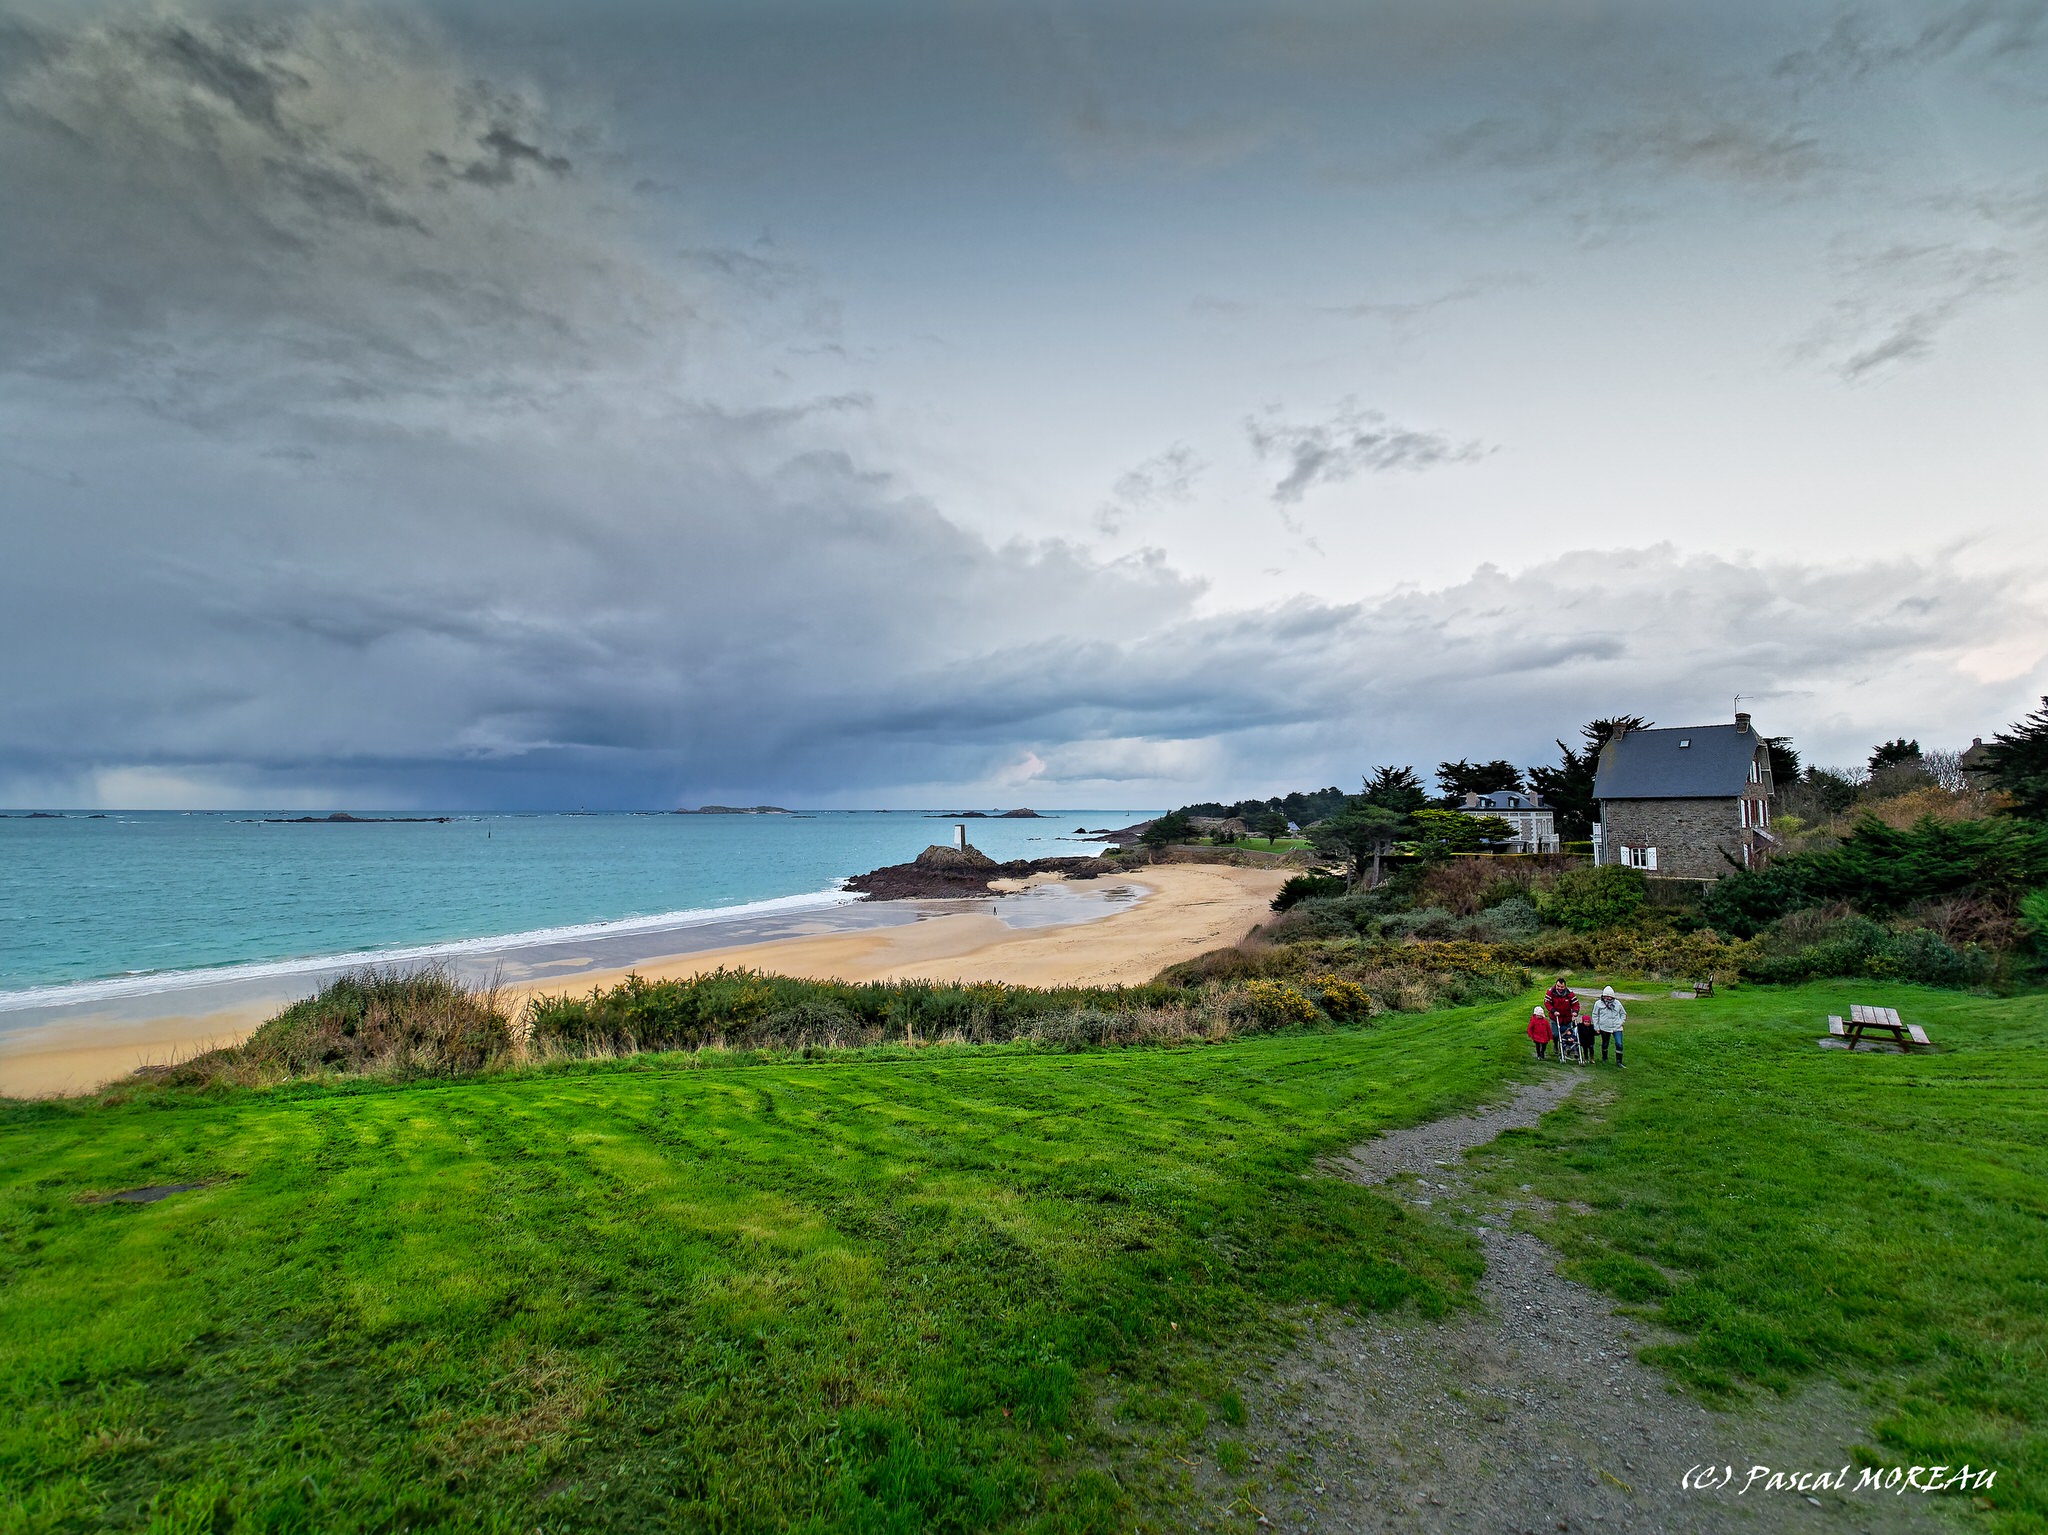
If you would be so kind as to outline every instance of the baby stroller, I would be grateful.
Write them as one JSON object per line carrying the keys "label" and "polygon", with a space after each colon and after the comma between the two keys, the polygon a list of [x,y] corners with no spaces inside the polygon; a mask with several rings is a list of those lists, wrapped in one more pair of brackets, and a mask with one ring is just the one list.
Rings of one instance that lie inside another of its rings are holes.
{"label": "baby stroller", "polygon": [[1577,1064],[1587,1064],[1587,1054],[1581,1050],[1575,1016],[1562,1022],[1552,1021],[1552,1034],[1559,1060]]}

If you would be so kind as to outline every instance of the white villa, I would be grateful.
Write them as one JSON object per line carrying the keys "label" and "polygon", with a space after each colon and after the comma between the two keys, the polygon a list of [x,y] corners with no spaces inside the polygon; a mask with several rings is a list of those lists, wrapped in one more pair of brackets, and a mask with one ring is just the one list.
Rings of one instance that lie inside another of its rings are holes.
{"label": "white villa", "polygon": [[1484,794],[1466,793],[1457,809],[1469,815],[1497,817],[1515,828],[1517,836],[1504,850],[1513,853],[1556,852],[1561,850],[1552,810],[1543,803],[1540,795],[1532,791],[1509,789]]}

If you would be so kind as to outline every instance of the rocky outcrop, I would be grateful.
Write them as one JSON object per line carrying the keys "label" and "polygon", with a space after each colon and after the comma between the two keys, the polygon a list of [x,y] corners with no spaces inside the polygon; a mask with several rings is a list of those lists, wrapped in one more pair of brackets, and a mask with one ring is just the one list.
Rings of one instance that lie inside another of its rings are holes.
{"label": "rocky outcrop", "polygon": [[1000,863],[973,847],[962,849],[933,845],[908,863],[885,867],[848,880],[845,887],[870,900],[930,898],[981,898],[991,896],[990,881],[999,878],[1024,878],[1036,874],[1056,873],[1065,878],[1086,879],[1117,870],[1115,862],[1100,858],[1071,857],[1022,860]]}

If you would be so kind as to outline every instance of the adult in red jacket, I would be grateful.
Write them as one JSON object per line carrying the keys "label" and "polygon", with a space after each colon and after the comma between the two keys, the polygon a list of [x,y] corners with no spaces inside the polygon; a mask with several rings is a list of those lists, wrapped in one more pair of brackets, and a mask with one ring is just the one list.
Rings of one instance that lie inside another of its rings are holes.
{"label": "adult in red jacket", "polygon": [[1567,984],[1564,976],[1560,975],[1545,995],[1544,1006],[1555,1031],[1573,1026],[1579,1014],[1579,999]]}

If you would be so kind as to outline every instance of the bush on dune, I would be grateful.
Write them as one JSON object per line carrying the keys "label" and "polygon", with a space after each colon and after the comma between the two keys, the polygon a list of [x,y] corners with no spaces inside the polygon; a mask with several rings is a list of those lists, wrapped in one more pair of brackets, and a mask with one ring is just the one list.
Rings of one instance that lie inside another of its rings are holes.
{"label": "bush on dune", "polygon": [[1544,920],[1576,932],[1584,933],[1633,927],[1646,906],[1645,878],[1637,871],[1617,865],[1602,866],[1572,869],[1559,877],[1549,889],[1538,893],[1533,904]]}
{"label": "bush on dune", "polygon": [[2022,892],[2048,886],[2048,824],[2001,816],[1944,822],[1924,818],[1904,830],[1867,818],[1836,847],[1779,860],[1765,871],[1731,871],[1701,901],[1701,917],[1720,930],[1750,937],[1777,918],[1804,908],[1843,902],[1866,915],[1881,917],[1903,913],[1923,902],[1959,895],[2015,900]]}
{"label": "bush on dune", "polygon": [[466,985],[443,968],[431,967],[416,970],[368,969],[345,974],[264,1023],[240,1045],[211,1050],[175,1065],[145,1070],[144,1079],[177,1087],[250,1085],[329,1073],[407,1078],[475,1073],[513,1058],[513,1024],[494,987]]}
{"label": "bush on dune", "polygon": [[529,1046],[537,1052],[572,1055],[642,1050],[693,1049],[715,1044],[733,1048],[834,1048],[952,1038],[974,1043],[993,1043],[1029,1037],[1035,1022],[1088,1007],[1117,1015],[1182,1004],[1182,992],[1165,986],[1036,988],[987,983],[817,981],[722,968],[694,977],[653,982],[634,975],[606,992],[536,997],[527,1012]]}
{"label": "bush on dune", "polygon": [[1786,985],[1827,977],[1865,976],[1949,987],[1977,985],[1989,979],[1994,969],[1990,955],[1975,945],[1955,946],[1925,927],[1894,928],[1841,907],[1805,910],[1782,919],[1753,944],[1747,972],[1756,979]]}

